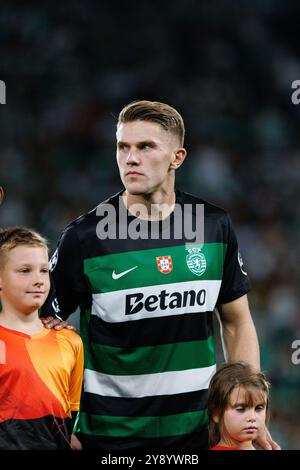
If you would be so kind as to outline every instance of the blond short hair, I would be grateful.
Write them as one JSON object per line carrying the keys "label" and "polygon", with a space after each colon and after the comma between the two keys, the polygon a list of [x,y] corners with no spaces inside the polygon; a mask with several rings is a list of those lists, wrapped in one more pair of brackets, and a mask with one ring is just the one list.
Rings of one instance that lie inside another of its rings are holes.
{"label": "blond short hair", "polygon": [[183,118],[176,109],[164,103],[154,101],[138,100],[130,103],[122,109],[118,117],[117,127],[121,124],[136,121],[147,121],[159,124],[163,129],[172,133],[178,137],[181,147],[184,143],[185,130]]}
{"label": "blond short hair", "polygon": [[44,237],[34,230],[26,227],[20,226],[12,227],[0,228],[0,269],[2,268],[5,262],[5,259],[9,251],[19,246],[44,247],[48,252],[48,246],[47,241]]}

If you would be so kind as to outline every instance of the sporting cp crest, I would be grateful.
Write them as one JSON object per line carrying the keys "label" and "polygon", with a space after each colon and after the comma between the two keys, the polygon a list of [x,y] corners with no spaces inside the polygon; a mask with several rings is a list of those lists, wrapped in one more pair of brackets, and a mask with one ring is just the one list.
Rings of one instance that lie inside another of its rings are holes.
{"label": "sporting cp crest", "polygon": [[164,274],[168,274],[173,268],[172,260],[171,256],[163,256],[161,257],[156,257],[157,265],[158,268],[160,272],[161,272]]}
{"label": "sporting cp crest", "polygon": [[190,271],[198,276],[202,276],[206,269],[206,259],[200,248],[194,247],[189,249],[188,248],[188,253],[186,257],[186,259],[187,265]]}

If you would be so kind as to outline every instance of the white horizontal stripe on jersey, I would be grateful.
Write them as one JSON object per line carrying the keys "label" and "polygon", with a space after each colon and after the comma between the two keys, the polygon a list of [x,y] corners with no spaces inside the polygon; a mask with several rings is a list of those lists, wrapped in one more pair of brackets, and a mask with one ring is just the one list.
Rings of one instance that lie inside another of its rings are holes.
{"label": "white horizontal stripe on jersey", "polygon": [[85,369],[84,374],[84,386],[85,392],[87,392],[103,396],[134,398],[138,398],[150,396],[171,395],[190,392],[207,389],[209,384],[210,380],[216,371],[216,365],[197,369],[191,369],[183,371],[177,371],[157,373],[153,374],[124,376],[103,374],[89,369]]}
{"label": "white horizontal stripe on jersey", "polygon": [[[221,284],[221,280],[196,280],[186,282],[149,286],[142,288],[136,288],[97,294],[93,294],[92,314],[100,317],[103,321],[111,323],[123,322],[142,319],[201,312],[213,311],[217,301]],[[157,296],[161,295],[162,291],[166,291],[166,303],[175,302],[174,296],[170,297],[171,294],[176,293],[183,296],[185,292],[194,291],[199,294],[200,304],[196,302],[192,305],[184,305],[171,308],[162,309],[160,306],[160,298]],[[126,314],[126,298],[131,307],[135,307],[141,301],[142,308],[136,313]],[[143,298],[135,300],[135,295],[143,294]],[[145,305],[145,299],[151,299],[148,302],[148,309]],[[155,295],[158,300],[153,301]]]}

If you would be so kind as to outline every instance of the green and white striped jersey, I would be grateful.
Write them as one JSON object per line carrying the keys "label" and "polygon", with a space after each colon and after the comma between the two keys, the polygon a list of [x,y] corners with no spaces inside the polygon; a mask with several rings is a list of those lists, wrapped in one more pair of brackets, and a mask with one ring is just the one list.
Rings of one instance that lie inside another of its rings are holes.
{"label": "green and white striped jersey", "polygon": [[[176,190],[176,203],[184,209],[188,205],[195,218],[197,204],[204,207],[204,238],[201,243],[192,243],[183,235],[179,238],[170,229],[170,236],[144,239],[119,236],[106,239],[99,239],[99,222],[105,218],[98,215],[100,206],[71,223],[64,231],[52,260],[54,283],[62,317],[67,318],[79,305],[81,313],[81,333],[85,350],[84,388],[76,430],[85,447],[106,450],[164,448],[205,448],[207,444],[207,391],[210,380],[216,369],[213,335],[213,312],[217,304],[229,302],[247,293],[250,286],[239,255],[237,242],[229,217],[224,210],[188,194]],[[103,203],[114,206],[116,218],[109,221],[112,234],[120,234],[120,206],[122,199],[119,193]],[[149,236],[155,223],[159,234],[163,231],[161,223],[154,222],[147,224]],[[128,213],[127,224],[135,223],[136,219]],[[172,213],[169,220],[171,229],[176,225]],[[50,301],[44,313],[53,314]]]}

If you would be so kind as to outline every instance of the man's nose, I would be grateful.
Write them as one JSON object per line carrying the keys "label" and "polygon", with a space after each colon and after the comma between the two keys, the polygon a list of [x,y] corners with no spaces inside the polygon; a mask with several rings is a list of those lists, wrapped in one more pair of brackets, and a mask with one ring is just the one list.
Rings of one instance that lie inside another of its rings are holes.
{"label": "man's nose", "polygon": [[126,161],[126,163],[131,164],[133,163],[138,164],[140,160],[138,154],[138,153],[135,149],[131,149],[128,153]]}

